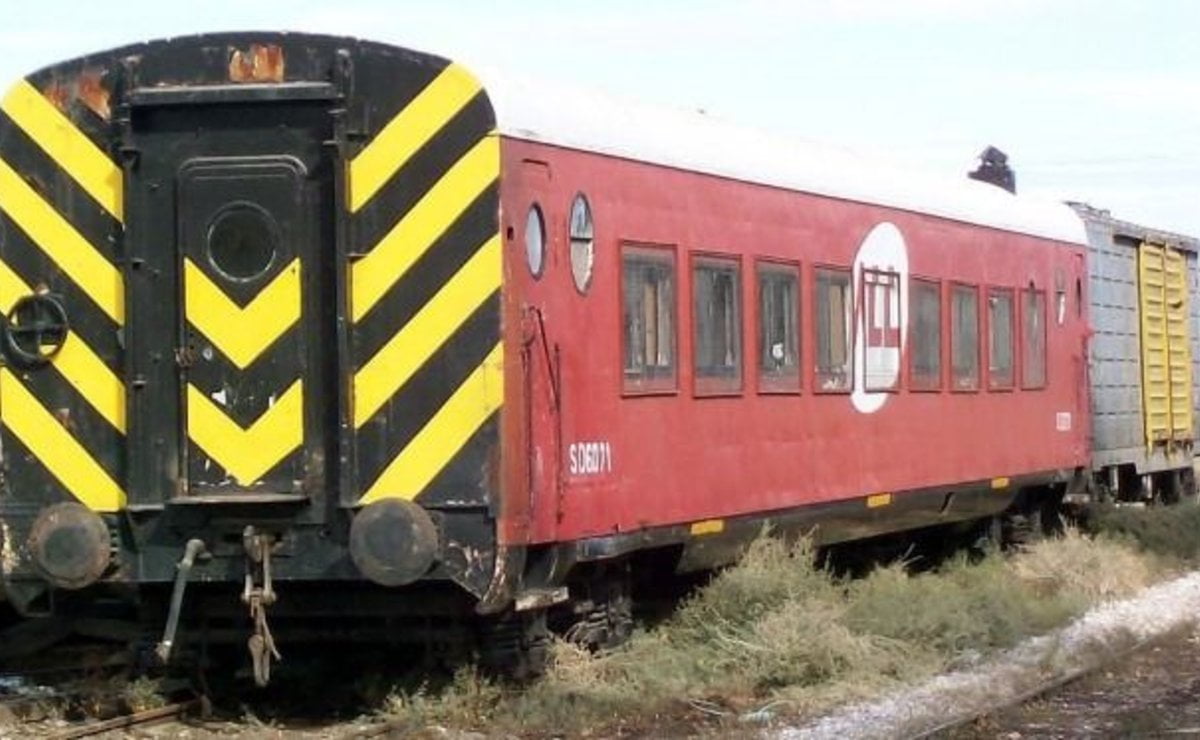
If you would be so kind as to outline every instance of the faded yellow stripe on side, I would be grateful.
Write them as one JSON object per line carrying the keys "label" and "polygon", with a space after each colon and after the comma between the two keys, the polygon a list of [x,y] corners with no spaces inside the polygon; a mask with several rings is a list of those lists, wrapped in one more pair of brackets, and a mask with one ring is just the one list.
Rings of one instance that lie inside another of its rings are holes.
{"label": "faded yellow stripe on side", "polygon": [[51,474],[75,497],[91,510],[114,513],[124,507],[126,500],[125,493],[78,441],[49,413],[16,376],[7,369],[0,369],[0,419]]}
{"label": "faded yellow stripe on side", "polygon": [[378,134],[350,163],[348,195],[350,212],[357,212],[417,152],[463,108],[481,90],[479,82],[458,64],[450,64],[399,113]]}
{"label": "faded yellow stripe on side", "polygon": [[476,197],[499,176],[499,145],[495,136],[489,135],[482,139],[450,168],[438,181],[368,254],[351,265],[351,311],[353,321],[359,321],[449,227]]}
{"label": "faded yellow stripe on side", "polygon": [[[81,337],[71,330],[58,354],[53,357],[52,364],[65,379],[78,390],[93,408],[120,432],[126,432],[125,388],[122,382]],[[0,312],[7,314],[19,298],[32,292],[22,279],[4,262],[0,260]]]}
{"label": "faded yellow stripe on side", "polygon": [[13,87],[0,103],[0,108],[42,149],[103,208],[119,221],[123,221],[123,175],[121,169],[66,116],[27,81],[22,80]]}
{"label": "faded yellow stripe on side", "polygon": [[28,185],[7,163],[0,159],[0,207],[37,245],[98,307],[119,324],[123,324],[124,312],[123,280],[118,269],[81,235],[49,204]]}
{"label": "faded yellow stripe on side", "polygon": [[246,430],[241,427],[224,413],[221,408],[193,385],[188,385],[187,425],[189,437],[207,454],[233,476],[239,485],[251,485],[303,442],[303,398],[302,381],[296,380],[285,393]]}
{"label": "faded yellow stripe on side", "polygon": [[360,503],[364,504],[390,497],[412,500],[418,496],[454,457],[470,438],[503,403],[503,349],[498,342],[483,362],[462,384],[417,435],[388,466],[362,497]]}
{"label": "faded yellow stripe on side", "polygon": [[408,380],[499,286],[501,278],[501,240],[497,235],[489,239],[455,275],[440,288],[433,298],[358,371],[354,378],[354,419],[356,429],[366,423]]}
{"label": "faded yellow stripe on side", "polygon": [[244,307],[238,306],[198,267],[189,259],[185,259],[185,299],[187,319],[211,341],[240,369],[244,369],[299,320],[301,313],[300,261],[297,257],[288,265]]}

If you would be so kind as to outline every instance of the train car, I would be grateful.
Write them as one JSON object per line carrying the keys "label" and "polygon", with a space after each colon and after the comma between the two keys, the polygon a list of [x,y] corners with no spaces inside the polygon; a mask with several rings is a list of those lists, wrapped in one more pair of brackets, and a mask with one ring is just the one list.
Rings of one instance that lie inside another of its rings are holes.
{"label": "train car", "polygon": [[1197,264],[1200,241],[1194,238],[1113,218],[1110,212],[1081,203],[1071,204],[1087,227],[1090,311],[1093,333],[1089,343],[1089,387],[1092,416],[1092,465],[1096,485],[1090,490],[1073,493],[1084,500],[1107,498],[1124,501],[1175,500],[1195,495],[1194,445],[1200,400],[1193,391],[1200,368],[1199,301],[1193,299],[1200,287]]}
{"label": "train car", "polygon": [[911,529],[1015,516],[1029,518],[1087,475],[1086,236],[1073,212],[972,181],[938,182],[832,149],[767,137],[690,113],[664,112],[575,91],[473,73],[443,58],[365,41],[314,35],[247,33],[187,37],[124,47],[53,65],[17,82],[0,103],[0,302],[6,316],[0,386],[2,576],[7,597],[23,614],[125,636],[155,627],[160,658],[171,659],[177,642],[250,635],[257,678],[265,682],[277,635],[461,641],[469,633],[496,662],[535,662],[550,620],[595,645],[627,633],[633,582],[727,563],[766,525],[833,543]]}

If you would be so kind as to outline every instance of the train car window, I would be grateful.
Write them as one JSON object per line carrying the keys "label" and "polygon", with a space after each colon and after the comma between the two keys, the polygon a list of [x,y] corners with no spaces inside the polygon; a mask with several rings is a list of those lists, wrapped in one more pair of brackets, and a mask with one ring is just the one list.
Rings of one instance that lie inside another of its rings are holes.
{"label": "train car window", "polygon": [[759,311],[758,322],[759,392],[800,391],[799,315],[799,266],[766,262],[759,262],[756,267]]}
{"label": "train car window", "polygon": [[571,208],[569,231],[569,242],[571,270],[574,283],[580,293],[586,293],[591,281],[594,261],[594,228],[591,210],[587,198],[581,193],[576,195]]}
{"label": "train car window", "polygon": [[674,390],[676,382],[675,257],[672,249],[626,245],[622,252],[623,328],[623,357],[625,389],[632,392]]}
{"label": "train car window", "polygon": [[951,294],[951,349],[953,390],[977,390],[979,386],[979,326],[978,291],[974,286],[954,285]]}
{"label": "train car window", "polygon": [[1055,281],[1055,307],[1056,321],[1057,325],[1062,326],[1065,320],[1066,308],[1066,298],[1065,277],[1061,269],[1056,272]]}
{"label": "train car window", "polygon": [[851,334],[853,305],[851,285],[851,273],[845,270],[827,269],[817,269],[816,274],[816,309],[815,313],[816,365],[816,389],[822,391],[850,391],[852,374]]}
{"label": "train car window", "polygon": [[529,209],[525,226],[525,242],[527,262],[530,273],[536,278],[540,278],[543,272],[545,259],[545,229],[543,216],[539,205],[535,203]]}
{"label": "train car window", "polygon": [[942,386],[941,355],[941,284],[936,281],[913,279],[910,286],[910,325],[909,342],[910,372],[909,387],[914,390],[940,390]]}
{"label": "train car window", "polygon": [[863,305],[864,357],[864,385],[867,390],[895,390],[898,386],[900,370],[900,279],[897,273],[866,269],[862,274]]}
{"label": "train car window", "polygon": [[1014,302],[1012,290],[1004,289],[990,289],[988,295],[988,389],[1012,389],[1014,380]]}
{"label": "train car window", "polygon": [[1022,388],[1038,389],[1046,386],[1046,337],[1045,292],[1031,289],[1024,292],[1022,312],[1023,316],[1022,346]]}
{"label": "train car window", "polygon": [[693,302],[693,357],[698,392],[741,390],[741,285],[739,264],[736,260],[710,257],[695,257],[693,264],[692,286]]}
{"label": "train car window", "polygon": [[274,262],[278,246],[280,228],[273,216],[257,207],[239,204],[221,210],[207,232],[208,255],[211,262],[221,273],[234,280],[250,281],[264,274]]}

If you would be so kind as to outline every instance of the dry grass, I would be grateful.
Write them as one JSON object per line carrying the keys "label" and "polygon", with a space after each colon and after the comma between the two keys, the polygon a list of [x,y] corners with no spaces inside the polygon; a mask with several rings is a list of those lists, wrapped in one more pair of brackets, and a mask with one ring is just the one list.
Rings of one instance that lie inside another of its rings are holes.
{"label": "dry grass", "polygon": [[162,707],[167,704],[167,698],[159,681],[148,677],[140,677],[130,681],[120,684],[120,693],[123,702],[131,712],[141,712]]}
{"label": "dry grass", "polygon": [[1174,506],[1132,507],[1108,507],[1095,510],[1085,524],[1089,531],[1126,541],[1143,551],[1181,563],[1188,563],[1200,560],[1200,504],[1190,502]]}
{"label": "dry grass", "polygon": [[639,632],[620,650],[594,656],[566,644],[556,644],[549,676],[521,690],[496,685],[470,672],[461,672],[445,690],[393,694],[386,712],[413,729],[438,723],[499,733],[614,731],[660,718],[716,715],[734,719],[767,705],[796,715],[819,710],[921,678],[1058,626],[1099,601],[1131,594],[1155,579],[1156,564],[1123,541],[1068,532],[1061,538],[1039,543],[1009,557],[991,555],[976,563],[955,559],[935,571],[912,575],[900,563],[878,569],[863,579],[840,580],[818,567],[807,543],[790,546],[770,537],[756,541],[740,564],[722,572],[657,629]]}
{"label": "dry grass", "polygon": [[1093,539],[1074,529],[1069,529],[1059,538],[1036,543],[1009,561],[1009,567],[1020,581],[1030,585],[1040,594],[1074,592],[1090,603],[1126,596],[1150,584],[1163,569],[1156,559],[1143,556],[1134,549],[1109,538]]}

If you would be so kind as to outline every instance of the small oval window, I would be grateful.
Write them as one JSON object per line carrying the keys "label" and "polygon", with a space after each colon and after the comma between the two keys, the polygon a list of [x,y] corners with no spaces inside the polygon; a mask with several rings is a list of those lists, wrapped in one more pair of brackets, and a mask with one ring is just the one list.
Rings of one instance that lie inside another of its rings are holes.
{"label": "small oval window", "polygon": [[571,268],[575,286],[581,293],[585,292],[590,284],[594,263],[594,230],[592,216],[589,204],[585,196],[581,193],[574,198],[571,210],[569,235]]}
{"label": "small oval window", "polygon": [[527,262],[531,274],[536,278],[541,276],[544,268],[545,248],[544,242],[545,232],[544,222],[541,210],[537,204],[533,204],[530,208],[527,217],[525,228],[525,242]]}

